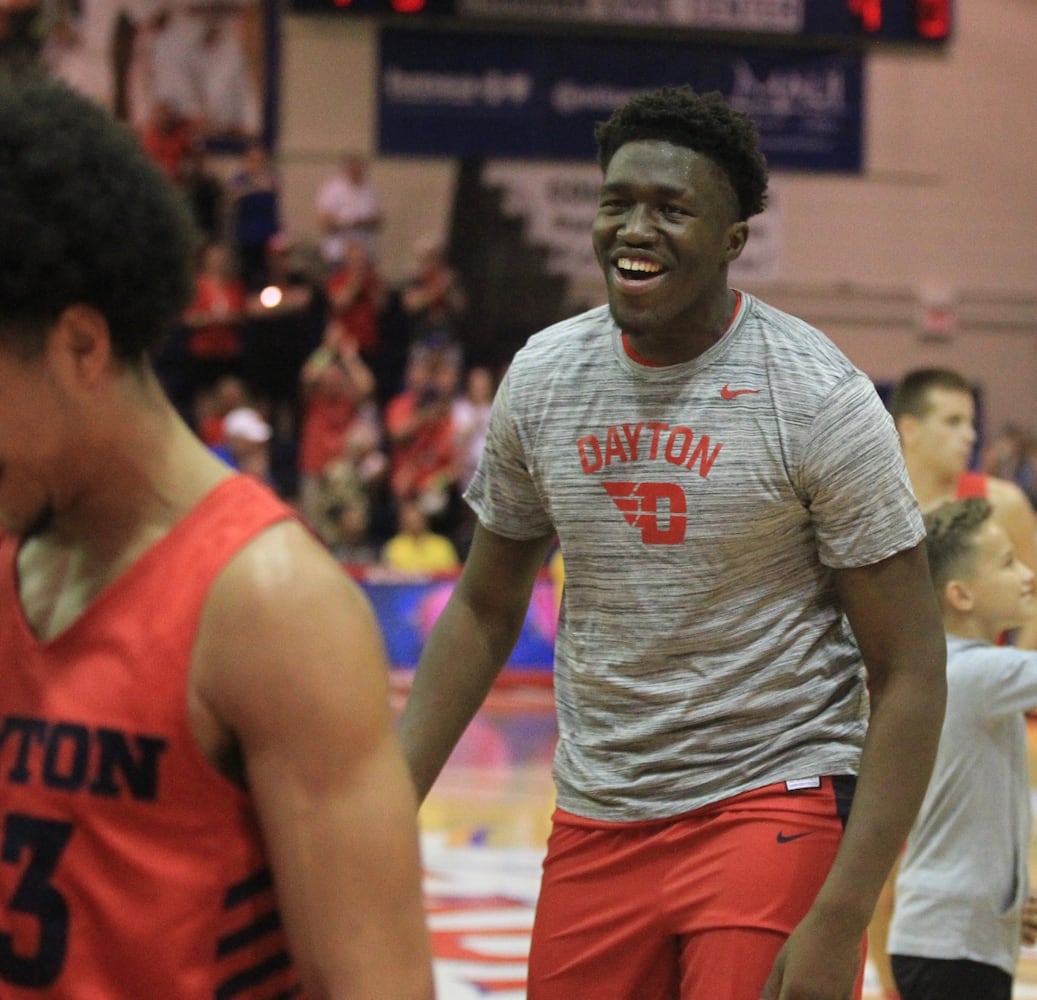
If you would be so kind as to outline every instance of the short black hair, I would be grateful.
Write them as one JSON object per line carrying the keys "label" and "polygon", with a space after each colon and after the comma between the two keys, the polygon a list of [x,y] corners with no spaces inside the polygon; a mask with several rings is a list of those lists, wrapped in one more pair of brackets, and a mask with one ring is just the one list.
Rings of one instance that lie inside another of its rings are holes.
{"label": "short black hair", "polygon": [[937,593],[941,595],[947,583],[956,576],[971,574],[974,568],[975,536],[984,523],[991,518],[993,512],[989,501],[984,498],[968,498],[944,504],[923,516],[927,533],[925,544],[928,558],[930,575]]}
{"label": "short black hair", "polygon": [[924,418],[929,408],[928,392],[933,389],[972,394],[973,388],[968,379],[958,372],[948,368],[931,367],[912,370],[905,374],[895,388],[890,399],[889,409],[896,422],[904,415],[911,415],[918,418]]}
{"label": "short black hair", "polygon": [[0,75],[0,342],[29,356],[42,349],[49,329],[67,307],[77,304],[92,306],[106,318],[115,356],[137,365],[162,342],[193,293],[193,261],[198,239],[185,199],[146,154],[134,134],[107,111],[60,82],[35,74],[18,78]]}
{"label": "short black hair", "polygon": [[614,112],[608,120],[597,125],[594,134],[597,143],[599,166],[606,171],[615,152],[626,143],[644,140],[659,140],[689,148],[711,160],[727,178],[737,198],[740,222],[762,212],[766,206],[768,171],[766,160],[759,147],[759,137],[755,124],[747,115],[732,108],[718,90],[699,94],[687,87],[665,87],[635,97]]}

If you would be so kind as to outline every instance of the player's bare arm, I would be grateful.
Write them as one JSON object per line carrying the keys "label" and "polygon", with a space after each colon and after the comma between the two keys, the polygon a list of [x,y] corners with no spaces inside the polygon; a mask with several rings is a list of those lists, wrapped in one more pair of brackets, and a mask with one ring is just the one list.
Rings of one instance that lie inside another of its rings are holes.
{"label": "player's bare arm", "polygon": [[423,909],[414,797],[392,727],[385,656],[371,611],[361,592],[299,524],[287,522],[269,529],[235,558],[217,582],[204,617],[194,661],[195,721],[204,750],[220,760],[230,740],[239,752],[266,839],[286,929],[307,996],[313,1000],[429,1000],[433,995],[430,954]]}
{"label": "player's bare arm", "polygon": [[551,536],[530,541],[509,540],[480,526],[476,530],[460,579],[424,648],[400,725],[400,735],[420,801],[426,796],[452,750],[482,702],[513,649],[522,628],[534,584],[552,542]]}
{"label": "player's bare arm", "polygon": [[946,648],[939,608],[928,575],[924,546],[920,545],[874,565],[837,572],[837,583],[841,601],[858,641],[868,673],[872,715],[864,748],[856,793],[844,840],[831,870],[813,906],[783,949],[764,995],[767,1000],[842,1000],[849,996],[861,959],[861,942],[882,887],[910,829],[925,792],[935,758],[946,698]]}

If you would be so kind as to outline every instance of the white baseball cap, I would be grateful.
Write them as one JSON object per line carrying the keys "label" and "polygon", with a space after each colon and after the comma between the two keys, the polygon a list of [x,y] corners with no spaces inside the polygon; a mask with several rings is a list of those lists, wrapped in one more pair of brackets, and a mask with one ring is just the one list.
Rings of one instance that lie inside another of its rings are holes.
{"label": "white baseball cap", "polygon": [[268,442],[272,435],[272,428],[255,409],[248,407],[239,407],[230,411],[223,419],[223,429],[226,437],[236,437],[254,443]]}

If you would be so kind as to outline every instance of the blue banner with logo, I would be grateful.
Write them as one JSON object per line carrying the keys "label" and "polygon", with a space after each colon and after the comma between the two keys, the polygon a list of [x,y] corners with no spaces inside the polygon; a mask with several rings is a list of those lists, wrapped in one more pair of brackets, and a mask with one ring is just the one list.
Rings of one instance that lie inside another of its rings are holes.
{"label": "blue banner with logo", "polygon": [[[380,624],[390,664],[396,668],[414,668],[432,628],[447,602],[456,582],[452,577],[431,580],[415,579],[371,579],[360,574],[357,579],[370,601]],[[553,669],[553,652],[557,621],[556,595],[551,579],[544,577],[536,581],[522,631],[506,666],[527,673],[531,671],[540,672],[549,678]]]}
{"label": "blue banner with logo", "polygon": [[699,91],[720,90],[732,105],[752,116],[760,132],[762,148],[772,168],[810,171],[859,172],[862,164],[863,56],[859,52],[706,46],[627,39],[601,39],[474,32],[440,32],[387,28],[381,31],[378,94],[379,153],[389,155],[585,160],[594,158],[593,126],[635,94],[666,85],[688,85]]}

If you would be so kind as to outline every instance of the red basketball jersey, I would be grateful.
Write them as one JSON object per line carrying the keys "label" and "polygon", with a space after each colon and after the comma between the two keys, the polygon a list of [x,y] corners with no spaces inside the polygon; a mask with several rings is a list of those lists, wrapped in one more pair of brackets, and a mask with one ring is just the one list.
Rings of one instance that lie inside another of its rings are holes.
{"label": "red basketball jersey", "polygon": [[0,824],[0,995],[7,1000],[194,1000],[299,997],[298,980],[287,952],[257,820],[247,795],[208,764],[192,736],[186,702],[188,668],[204,602],[216,575],[242,546],[268,526],[291,516],[290,510],[256,482],[240,475],[223,481],[162,539],[96,597],[79,619],[51,641],[39,642],[25,620],[17,594],[15,538],[0,538]]}
{"label": "red basketball jersey", "polygon": [[988,477],[982,473],[970,471],[965,471],[959,477],[956,490],[956,499],[979,498],[986,498],[988,493]]}

